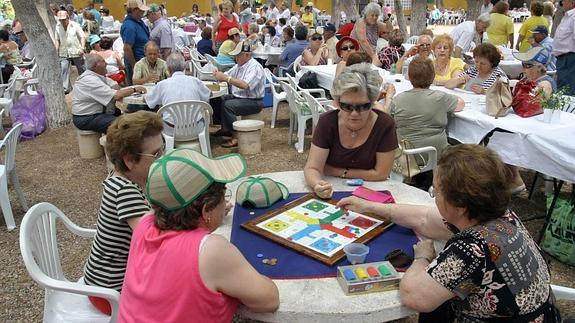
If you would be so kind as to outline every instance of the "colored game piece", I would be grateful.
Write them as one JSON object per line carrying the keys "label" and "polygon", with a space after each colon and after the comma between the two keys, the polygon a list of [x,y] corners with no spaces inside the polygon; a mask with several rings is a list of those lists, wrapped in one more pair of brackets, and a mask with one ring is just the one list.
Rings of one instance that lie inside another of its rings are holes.
{"label": "colored game piece", "polygon": [[255,215],[255,212],[252,211],[248,213],[251,215]]}
{"label": "colored game piece", "polygon": [[370,277],[379,277],[380,275],[378,271],[377,272],[376,268],[370,266],[370,267],[367,268],[367,273],[368,273]]}
{"label": "colored game piece", "polygon": [[344,276],[347,281],[351,281],[356,280],[356,276],[355,275],[351,269],[347,269],[343,271]]}
{"label": "colored game piece", "polygon": [[363,280],[368,278],[368,275],[364,268],[360,267],[356,269],[355,270],[355,274],[357,275],[358,279]]}
{"label": "colored game piece", "polygon": [[380,265],[378,268],[378,269],[382,276],[387,276],[391,275],[391,273],[388,267],[384,265]]}
{"label": "colored game piece", "polygon": [[265,258],[267,259],[263,259],[262,262],[262,263],[267,264],[269,263],[269,259]]}
{"label": "colored game piece", "polygon": [[262,258],[263,256],[263,254],[262,253],[258,253],[257,256],[258,258]]}
{"label": "colored game piece", "polygon": [[277,264],[277,258],[273,258],[269,259],[269,260],[268,264],[274,266]]}

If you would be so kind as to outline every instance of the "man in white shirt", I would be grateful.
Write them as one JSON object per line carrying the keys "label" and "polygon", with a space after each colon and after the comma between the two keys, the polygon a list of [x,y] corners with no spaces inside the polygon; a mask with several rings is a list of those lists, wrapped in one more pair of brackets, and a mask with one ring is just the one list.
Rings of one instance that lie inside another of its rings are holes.
{"label": "man in white shirt", "polygon": [[[220,114],[221,129],[212,135],[232,137],[233,123],[237,120],[236,116],[241,116],[259,113],[263,107],[263,99],[265,92],[265,75],[262,65],[252,58],[251,47],[249,43],[242,41],[236,47],[229,55],[235,56],[236,65],[225,73],[218,71],[214,72],[214,77],[219,81],[227,82],[229,87],[231,87],[231,95],[227,95],[212,101],[212,106],[214,110],[214,115]],[[221,145],[226,148],[236,147],[238,143],[237,139],[233,138]]]}
{"label": "man in white shirt", "polygon": [[60,60],[63,85],[66,94],[70,92],[70,83],[69,79],[70,73],[70,63],[72,62],[78,70],[78,75],[81,75],[85,70],[83,57],[84,53],[85,35],[80,25],[73,21],[70,21],[68,14],[65,10],[62,10],[57,12],[57,17],[59,22],[56,26],[55,38],[56,42],[56,47]]}
{"label": "man in white shirt", "polygon": [[454,44],[454,52],[453,57],[461,58],[463,53],[469,52],[472,48],[472,43],[478,45],[483,42],[483,34],[489,26],[491,22],[490,14],[482,14],[474,21],[466,21],[457,25],[451,34]]}
{"label": "man in white shirt", "polygon": [[285,18],[287,22],[290,18],[290,11],[285,1],[281,3],[280,9],[281,7],[281,12],[279,16],[279,18]]}
{"label": "man in white shirt", "polygon": [[268,20],[273,19],[277,19],[280,13],[277,7],[273,1],[270,5],[270,7],[268,13]]}
{"label": "man in white shirt", "polygon": [[575,95],[575,9],[575,0],[563,0],[563,8],[565,13],[556,31],[553,43],[553,54],[557,59],[556,63],[557,75],[557,87],[560,88],[567,85],[569,88],[567,92],[568,95]]}
{"label": "man in white shirt", "polygon": [[483,0],[483,5],[482,3],[480,15],[485,14],[485,13],[490,14],[493,9],[494,5],[492,4],[490,0]]}

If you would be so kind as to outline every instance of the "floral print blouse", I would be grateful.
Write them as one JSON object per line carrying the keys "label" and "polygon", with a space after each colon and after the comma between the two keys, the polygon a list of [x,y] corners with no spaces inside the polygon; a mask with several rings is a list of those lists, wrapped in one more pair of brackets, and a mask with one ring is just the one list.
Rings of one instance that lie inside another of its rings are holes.
{"label": "floral print blouse", "polygon": [[428,267],[427,272],[438,282],[456,295],[451,301],[458,322],[481,322],[482,318],[506,317],[531,313],[548,300],[550,278],[547,265],[540,252],[538,247],[516,215],[511,211],[507,211],[503,217],[474,226],[456,234],[448,241],[444,249]]}

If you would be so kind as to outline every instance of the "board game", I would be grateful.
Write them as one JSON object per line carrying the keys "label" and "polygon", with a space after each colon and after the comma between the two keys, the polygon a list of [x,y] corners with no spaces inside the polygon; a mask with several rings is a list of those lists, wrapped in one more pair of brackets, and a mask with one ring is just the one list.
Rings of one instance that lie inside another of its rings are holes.
{"label": "board game", "polygon": [[353,242],[367,242],[385,231],[391,223],[376,215],[365,215],[350,211],[346,212],[335,206],[336,200],[319,200],[314,194],[310,193],[284,206],[245,223],[240,226],[244,228],[311,257],[331,266],[345,256],[343,246]]}

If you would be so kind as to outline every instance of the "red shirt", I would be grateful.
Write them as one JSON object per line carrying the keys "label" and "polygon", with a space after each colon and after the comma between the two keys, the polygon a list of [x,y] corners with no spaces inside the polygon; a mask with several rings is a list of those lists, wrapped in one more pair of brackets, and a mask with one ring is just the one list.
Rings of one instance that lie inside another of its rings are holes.
{"label": "red shirt", "polygon": [[232,15],[232,20],[230,21],[222,15],[220,15],[219,18],[220,21],[215,40],[218,41],[222,42],[228,39],[228,33],[229,29],[234,28],[234,27],[239,29],[240,28],[239,24],[234,15]]}
{"label": "red shirt", "polygon": [[352,31],[354,27],[354,23],[352,21],[341,26],[337,32],[337,34],[344,36],[350,36],[351,32]]}

